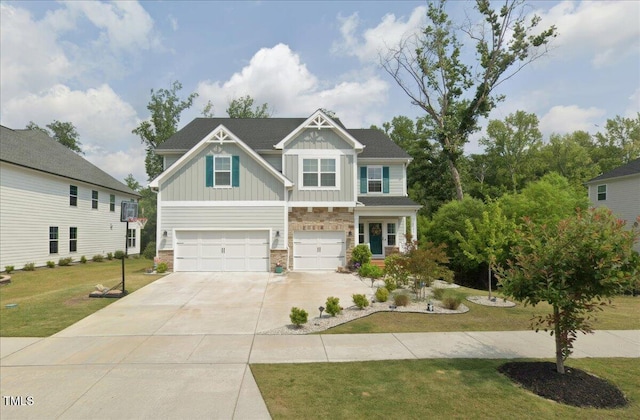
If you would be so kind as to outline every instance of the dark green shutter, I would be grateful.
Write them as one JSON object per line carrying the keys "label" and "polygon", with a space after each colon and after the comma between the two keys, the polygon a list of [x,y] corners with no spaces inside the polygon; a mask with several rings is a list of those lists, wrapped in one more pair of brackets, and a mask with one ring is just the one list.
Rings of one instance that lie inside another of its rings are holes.
{"label": "dark green shutter", "polygon": [[232,187],[239,187],[240,183],[240,157],[238,156],[232,156]]}
{"label": "dark green shutter", "polygon": [[389,193],[389,168],[388,166],[384,166],[382,169],[383,175],[383,193]]}
{"label": "dark green shutter", "polygon": [[367,192],[367,168],[368,167],[364,166],[360,168],[360,193],[362,194],[366,194]]}
{"label": "dark green shutter", "polygon": [[205,158],[206,162],[206,166],[205,170],[206,174],[206,187],[213,187],[214,185],[214,166],[213,168],[214,163],[213,156],[209,155],[208,154]]}

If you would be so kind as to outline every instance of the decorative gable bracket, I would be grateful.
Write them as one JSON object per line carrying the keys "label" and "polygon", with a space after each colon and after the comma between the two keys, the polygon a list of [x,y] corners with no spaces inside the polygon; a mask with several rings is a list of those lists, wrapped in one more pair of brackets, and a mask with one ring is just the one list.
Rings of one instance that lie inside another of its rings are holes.
{"label": "decorative gable bracket", "polygon": [[333,128],[333,125],[322,115],[317,115],[311,119],[304,128],[316,128],[319,130],[323,128]]}
{"label": "decorative gable bracket", "polygon": [[207,142],[212,143],[218,142],[221,143],[225,142],[234,141],[232,137],[224,128],[220,128],[220,129],[215,131],[209,139],[207,139]]}

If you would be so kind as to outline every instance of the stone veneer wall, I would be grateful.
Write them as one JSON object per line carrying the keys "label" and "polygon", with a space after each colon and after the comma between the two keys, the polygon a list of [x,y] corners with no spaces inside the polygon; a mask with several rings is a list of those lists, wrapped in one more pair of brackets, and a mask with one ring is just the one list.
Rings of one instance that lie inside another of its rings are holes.
{"label": "stone veneer wall", "polygon": [[168,271],[173,271],[173,263],[174,251],[172,250],[162,250],[158,251],[158,256],[159,262],[164,262],[166,263],[168,267]]}
{"label": "stone veneer wall", "polygon": [[279,262],[283,265],[284,269],[289,270],[290,268],[288,265],[288,250],[270,250],[270,272],[275,272],[275,268],[277,263]]}
{"label": "stone veneer wall", "polygon": [[[306,206],[303,208],[292,208],[289,213],[288,222],[288,244],[291,251],[289,254],[289,267],[293,270],[293,236],[295,231],[344,231],[346,240],[346,259],[345,264],[349,263],[354,245],[354,214],[347,208],[333,208],[329,213],[329,208],[323,207],[313,207],[311,213]],[[351,231],[351,236],[348,235]]]}

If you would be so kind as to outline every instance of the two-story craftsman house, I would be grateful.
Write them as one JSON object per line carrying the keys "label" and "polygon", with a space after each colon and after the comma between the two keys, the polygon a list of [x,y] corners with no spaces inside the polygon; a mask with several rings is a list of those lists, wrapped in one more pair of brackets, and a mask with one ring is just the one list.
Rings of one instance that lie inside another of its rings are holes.
{"label": "two-story craftsman house", "polygon": [[320,110],[307,118],[275,118],[255,119],[197,118],[161,145],[156,152],[164,158],[165,171],[150,184],[158,192],[157,254],[176,271],[268,271],[278,263],[292,270],[332,270],[348,264],[353,247],[360,243],[368,243],[375,258],[380,258],[404,246],[407,232],[416,238],[416,215],[420,206],[407,197],[406,170],[411,157],[383,133],[374,129],[349,129]]}

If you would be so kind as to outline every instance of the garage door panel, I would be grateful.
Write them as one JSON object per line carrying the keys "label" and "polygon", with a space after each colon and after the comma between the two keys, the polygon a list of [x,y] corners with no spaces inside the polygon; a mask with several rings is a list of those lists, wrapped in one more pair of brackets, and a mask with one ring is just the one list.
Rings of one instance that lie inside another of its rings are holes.
{"label": "garage door panel", "polygon": [[268,233],[264,231],[176,231],[175,271],[269,271],[269,252]]}
{"label": "garage door panel", "polygon": [[339,266],[344,266],[346,250],[345,236],[344,232],[338,231],[300,231],[294,233],[294,268],[300,270],[333,270]]}

